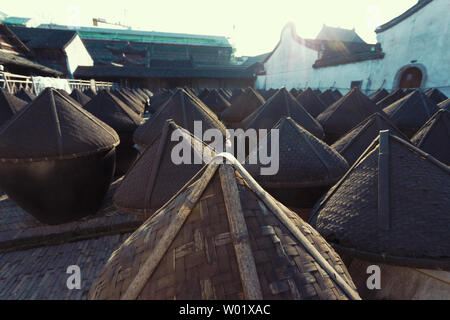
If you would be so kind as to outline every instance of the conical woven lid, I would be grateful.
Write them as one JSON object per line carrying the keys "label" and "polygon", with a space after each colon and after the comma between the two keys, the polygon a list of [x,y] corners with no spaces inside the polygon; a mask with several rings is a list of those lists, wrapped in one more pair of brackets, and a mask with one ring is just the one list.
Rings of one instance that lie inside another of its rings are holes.
{"label": "conical woven lid", "polygon": [[450,112],[443,109],[441,109],[434,114],[414,136],[411,140],[412,143],[425,152],[430,154],[437,159],[447,165],[450,165]]}
{"label": "conical woven lid", "polygon": [[77,101],[79,104],[83,106],[88,103],[91,99],[91,98],[76,88],[77,89],[73,89],[71,94],[70,95],[73,99]]}
{"label": "conical woven lid", "polygon": [[347,162],[351,165],[356,161],[379,134],[380,130],[390,130],[391,134],[394,134],[407,141],[410,140],[382,113],[377,112],[364,120],[332,145],[333,150],[334,149],[347,160]]}
{"label": "conical woven lid", "polygon": [[448,97],[444,94],[438,89],[436,88],[432,88],[434,89],[431,89],[426,92],[426,96],[432,100],[435,104],[438,104],[447,99]]}
{"label": "conical woven lid", "polygon": [[313,91],[311,88],[307,88],[303,93],[299,94],[296,98],[297,100],[305,109],[309,113],[314,117],[316,117],[327,108],[327,107]]}
{"label": "conical woven lid", "polygon": [[[246,163],[246,167],[249,171],[262,186],[268,188],[293,188],[323,186],[333,184],[343,176],[349,167],[346,160],[334,150],[299,125],[291,118],[282,118],[273,129],[279,129],[279,143],[278,147],[279,157],[279,169],[277,173],[273,175],[260,175],[261,167],[265,167],[265,165],[257,164],[247,164],[253,155],[255,157],[260,150],[253,150],[247,159]],[[271,144],[264,141],[260,143],[262,147],[267,147],[267,154],[274,154],[271,148]],[[269,142],[271,138],[271,133],[269,133],[267,138]]]}
{"label": "conical woven lid", "polygon": [[21,110],[21,109],[28,103],[24,101],[9,93],[8,93],[6,89],[0,88],[0,126],[4,124],[8,120],[15,114]]}
{"label": "conical woven lid", "polygon": [[336,90],[333,90],[333,94],[335,98],[336,101],[342,97],[343,96],[339,90],[338,89],[334,89]]}
{"label": "conical woven lid", "polygon": [[90,88],[85,90],[82,92],[92,99],[93,98],[98,94],[93,90]]}
{"label": "conical woven lid", "polygon": [[379,108],[383,109],[402,98],[407,95],[406,94],[402,89],[397,89],[395,90],[385,97],[377,102],[377,104],[379,107]]}
{"label": "conical woven lid", "polygon": [[383,110],[389,117],[393,123],[409,137],[412,137],[417,131],[433,114],[437,112],[439,108],[422,92],[420,90],[416,90]]}
{"label": "conical woven lid", "polygon": [[321,113],[317,118],[324,130],[326,135],[341,137],[359,123],[374,113],[380,111],[376,104],[374,103],[357,88],[353,88],[352,90]]}
{"label": "conical woven lid", "polygon": [[63,89],[56,89],[58,92],[74,104],[81,106],[82,106],[78,101],[71,97],[69,93]]}
{"label": "conical woven lid", "polygon": [[126,105],[136,113],[141,116],[144,112],[144,108],[145,109],[143,104],[133,99],[121,90],[117,90],[111,93],[118,98]]}
{"label": "conical woven lid", "polygon": [[204,99],[210,92],[211,91],[206,88],[202,90],[198,96],[199,99]]}
{"label": "conical woven lid", "polygon": [[35,95],[29,91],[24,89],[25,88],[22,88],[14,95],[18,98],[28,103],[32,101],[36,98],[36,95]]}
{"label": "conical woven lid", "polygon": [[442,109],[446,109],[444,110],[450,111],[450,98],[446,100],[440,103],[439,103],[438,107],[440,107]]}
{"label": "conical woven lid", "polygon": [[[246,91],[242,88],[238,88],[240,89],[232,89],[232,94],[230,99],[229,100],[230,104],[232,104],[241,94],[245,92]],[[258,93],[259,95],[259,91],[255,91]]]}
{"label": "conical woven lid", "polygon": [[[168,120],[162,130],[161,138],[152,143],[144,152],[129,171],[114,195],[114,203],[118,208],[128,212],[145,214],[154,212],[158,209],[166,202],[194,176],[205,164],[202,154],[205,153],[208,162],[215,152],[205,144],[196,138],[186,130],[180,127],[172,120]],[[189,157],[193,162],[185,164],[176,164],[172,158],[172,151],[176,148],[180,148],[180,140],[185,149],[190,151]],[[177,130],[177,137],[184,137],[172,142],[171,136]],[[194,156],[198,161],[194,164]]]}
{"label": "conical woven lid", "polygon": [[72,158],[82,155],[110,149],[119,143],[119,139],[115,131],[110,127],[66,98],[54,89],[47,88],[31,103],[26,106],[9,121],[0,131],[0,159],[19,159],[36,160],[46,158]]}
{"label": "conical woven lid", "polygon": [[370,98],[374,103],[378,103],[379,101],[383,99],[387,96],[389,95],[389,93],[386,89],[382,88],[382,89],[377,90],[374,94],[370,96]]}
{"label": "conical woven lid", "polygon": [[217,118],[198,98],[191,95],[182,89],[178,89],[176,93],[171,97],[169,101],[160,108],[156,114],[152,116],[150,120],[136,130],[133,138],[136,143],[141,146],[147,146],[152,144],[159,136],[166,120],[172,119],[183,128],[194,134],[194,121],[202,121],[202,135],[205,130],[212,128],[219,129],[225,137],[226,135],[226,129]]}
{"label": "conical woven lid", "polygon": [[334,92],[330,89],[327,89],[327,90],[323,92],[318,96],[323,103],[328,107],[329,106],[338,100],[333,93]]}
{"label": "conical woven lid", "polygon": [[207,106],[215,113],[218,114],[230,107],[230,103],[216,90],[213,90],[203,99],[202,100],[205,104]]}
{"label": "conical woven lid", "polygon": [[173,95],[171,91],[165,90],[164,91],[160,91],[156,93],[155,94],[151,99],[150,102],[150,107],[149,109],[151,113],[156,113],[162,105],[166,103],[172,96]]}
{"label": "conical woven lid", "polygon": [[285,88],[282,88],[254,113],[242,121],[242,126],[247,129],[252,128],[257,130],[262,129],[271,130],[282,117],[290,117],[296,122],[311,133],[320,139],[324,136],[322,127]]}
{"label": "conical woven lid", "polygon": [[239,164],[230,165],[213,163],[202,169],[200,177],[190,182],[122,244],[110,258],[91,288],[89,298],[94,299],[204,299],[359,299],[343,262],[331,247],[322,239],[318,233],[294,213],[273,199],[246,173]]}
{"label": "conical woven lid", "polygon": [[265,103],[265,99],[252,88],[247,88],[244,92],[239,95],[232,103],[230,107],[223,111],[220,117],[220,119],[226,123],[239,123]]}
{"label": "conical woven lid", "polygon": [[133,132],[142,122],[142,118],[133,111],[119,99],[109,92],[104,90],[97,95],[87,104],[83,107],[88,111],[109,125],[119,133],[124,132]]}
{"label": "conical woven lid", "polygon": [[352,255],[361,257],[365,260],[422,268],[444,268],[450,271],[450,248],[449,233],[450,217],[449,213],[450,203],[450,168],[403,140],[383,130],[379,136],[346,174],[313,209],[310,220],[313,226],[327,239]]}

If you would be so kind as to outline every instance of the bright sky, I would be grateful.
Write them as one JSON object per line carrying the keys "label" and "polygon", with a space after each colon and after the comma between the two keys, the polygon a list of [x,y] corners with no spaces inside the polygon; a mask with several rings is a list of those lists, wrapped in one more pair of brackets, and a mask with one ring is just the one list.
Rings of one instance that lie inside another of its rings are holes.
{"label": "bright sky", "polygon": [[[357,33],[368,43],[376,43],[375,27],[384,23],[397,16],[415,4],[418,0],[258,0],[110,0],[72,0],[68,1],[54,0],[4,0],[0,5],[0,11],[12,16],[30,17],[35,18],[41,23],[50,23],[88,26],[92,26],[92,18],[103,18],[111,22],[120,22],[130,26],[134,29],[210,35],[221,35],[229,37],[230,43],[237,48],[236,55],[256,55],[271,51],[279,40],[281,29],[289,20],[295,23],[298,35],[305,38],[315,38],[323,24],[336,27],[355,28]],[[99,25],[103,27],[110,27],[107,25]]]}

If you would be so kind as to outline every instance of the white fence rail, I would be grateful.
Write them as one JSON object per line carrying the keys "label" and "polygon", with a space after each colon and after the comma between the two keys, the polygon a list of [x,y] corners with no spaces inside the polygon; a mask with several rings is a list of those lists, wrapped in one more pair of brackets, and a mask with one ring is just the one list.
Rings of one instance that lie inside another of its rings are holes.
{"label": "white fence rail", "polygon": [[38,77],[26,76],[0,71],[0,87],[8,89],[8,92],[15,93],[23,88],[32,92],[37,95],[47,87],[54,87],[60,89],[64,89],[71,92],[75,88],[82,90],[91,88],[96,91],[103,89],[113,88],[118,86],[117,83],[91,80],[67,79],[63,79],[47,77]]}

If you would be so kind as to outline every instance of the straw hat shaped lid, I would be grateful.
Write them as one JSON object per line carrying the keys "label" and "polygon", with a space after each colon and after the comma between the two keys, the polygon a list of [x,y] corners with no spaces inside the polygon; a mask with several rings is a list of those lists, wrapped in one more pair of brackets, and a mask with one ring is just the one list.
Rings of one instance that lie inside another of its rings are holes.
{"label": "straw hat shaped lid", "polygon": [[390,134],[394,134],[407,141],[409,140],[385,115],[383,112],[377,112],[365,119],[340,139],[331,146],[334,149],[347,160],[347,162],[351,165],[356,161],[379,134],[380,130],[390,130]]}
{"label": "straw hat shaped lid", "polygon": [[171,98],[173,94],[171,91],[167,90],[162,90],[164,91],[159,91],[155,93],[153,97],[150,100],[150,107],[149,109],[151,113],[154,113],[158,111],[160,107],[164,104]]}
{"label": "straw hat shaped lid", "polygon": [[147,122],[136,130],[133,138],[135,143],[141,146],[149,146],[159,137],[166,120],[173,119],[176,123],[190,132],[195,134],[194,129],[194,122],[201,121],[203,131],[212,128],[220,130],[225,137],[226,133],[226,127],[218,120],[216,115],[202,102],[195,96],[188,93],[183,89],[178,89],[176,93],[162,106],[159,109]]}
{"label": "straw hat shaped lid", "polygon": [[327,107],[329,106],[338,100],[340,98],[336,98],[331,89],[327,89],[327,90],[323,92],[318,96],[321,100]]}
{"label": "straw hat shaped lid", "polygon": [[444,101],[440,103],[439,103],[438,107],[442,109],[444,109],[448,111],[450,111],[450,98],[448,99],[447,99]]}
{"label": "straw hat shaped lid", "polygon": [[78,104],[74,104],[55,89],[47,88],[32,102],[25,107],[0,129],[0,160],[15,160],[34,161],[49,159],[75,158],[109,149],[119,144],[118,134],[110,127],[88,112],[81,108]]}
{"label": "straw hat shaped lid", "polygon": [[76,88],[74,89],[73,89],[71,94],[70,95],[73,99],[77,101],[79,104],[83,106],[88,103],[91,99],[91,98],[78,89]]}
{"label": "straw hat shaped lid", "polygon": [[374,94],[369,97],[374,103],[377,103],[384,98],[389,95],[389,93],[386,89],[382,88],[382,89],[377,90]]}
{"label": "straw hat shaped lid", "polygon": [[401,88],[395,90],[385,97],[377,102],[377,104],[379,107],[379,108],[383,109],[388,106],[407,95]]}
{"label": "straw hat shaped lid", "polygon": [[[190,133],[176,124],[173,120],[167,120],[162,130],[161,138],[152,143],[143,153],[130,169],[115,193],[113,201],[116,207],[126,212],[144,214],[151,213],[157,210],[175,194],[180,189],[203,167],[205,163],[211,160],[214,151],[201,141],[196,138]],[[189,156],[189,163],[175,163],[172,157],[172,152],[183,150],[183,156]],[[171,138],[176,130],[177,137],[182,140],[172,141]]]}
{"label": "straw hat shaped lid", "polygon": [[213,161],[199,172],[199,177],[194,178],[125,241],[112,255],[91,288],[89,299],[247,299],[360,299],[341,259],[314,229],[264,191],[231,155],[223,153],[233,164],[221,164]]}
{"label": "straw hat shaped lid", "polygon": [[24,101],[9,93],[6,89],[0,88],[0,126],[5,122],[10,119],[13,115],[20,111],[20,110],[28,103]]}
{"label": "straw hat shaped lid", "polygon": [[342,97],[343,96],[339,90],[337,89],[335,89],[334,91],[333,89],[333,93],[335,97],[336,101]]}
{"label": "straw hat shaped lid", "polygon": [[91,99],[95,97],[97,95],[97,91],[96,93],[92,88],[89,88],[85,90],[82,92],[91,98]]}
{"label": "straw hat shaped lid", "polygon": [[315,94],[311,88],[307,88],[307,89],[296,97],[296,99],[305,109],[309,113],[314,117],[316,117],[327,108],[327,107],[321,99]]}
{"label": "straw hat shaped lid", "polygon": [[[238,88],[240,89],[232,89],[231,99],[230,97],[229,101],[231,105],[241,94],[245,92],[246,91],[242,88]],[[257,90],[256,92],[259,94],[259,93]]]}
{"label": "straw hat shaped lid", "polygon": [[413,144],[425,152],[430,154],[437,159],[447,165],[450,165],[450,112],[444,109],[441,109],[434,114],[414,136],[411,140]]}
{"label": "straw hat shaped lid", "polygon": [[36,98],[36,95],[35,95],[31,92],[23,88],[22,88],[14,95],[18,98],[28,103],[32,101]]}
{"label": "straw hat shaped lid", "polygon": [[290,117],[296,122],[311,133],[320,139],[324,137],[323,128],[288,91],[284,87],[275,94],[262,106],[259,109],[242,121],[242,126],[247,129],[252,128],[257,130],[260,129],[272,129],[282,117]]}
{"label": "straw hat shaped lid", "polygon": [[444,94],[438,89],[436,88],[432,88],[426,92],[426,96],[432,100],[435,104],[438,104],[447,99],[448,97]]}
{"label": "straw hat shaped lid", "polygon": [[320,114],[317,118],[324,130],[326,135],[329,134],[340,136],[344,135],[356,125],[374,113],[381,111],[374,103],[357,88],[353,88],[344,96],[333,104]]}
{"label": "straw hat shaped lid", "polygon": [[[346,160],[333,149],[303,128],[291,118],[285,117],[280,120],[273,129],[278,130],[279,138],[279,148],[278,146],[279,157],[278,172],[273,175],[260,175],[261,169],[265,165],[255,164],[245,164],[248,170],[263,187],[270,188],[288,188],[315,187],[333,184],[341,178],[349,168]],[[269,132],[266,141],[262,141],[260,147],[267,148],[267,154],[274,155],[271,145],[270,140],[273,133]],[[247,159],[246,163],[253,157],[258,160],[257,155],[261,150],[257,149],[252,151]]]}
{"label": "straw hat shaped lid", "polygon": [[206,88],[202,90],[198,96],[199,99],[204,99],[210,92],[210,90]]}
{"label": "straw hat shaped lid", "polygon": [[235,98],[231,104],[231,106],[223,111],[220,117],[220,119],[226,123],[238,123],[251,114],[261,106],[265,103],[265,99],[258,93],[254,89],[249,87],[244,92],[240,94]]}
{"label": "straw hat shaped lid", "polygon": [[110,92],[109,91],[103,90],[97,95],[87,104],[83,108],[90,112],[113,128],[119,133],[124,132],[132,132],[142,123],[143,119],[124,103]]}
{"label": "straw hat shaped lid", "polygon": [[386,130],[380,132],[380,134],[346,174],[311,211],[310,223],[329,241],[339,249],[364,260],[420,268],[439,268],[450,270],[450,248],[449,233],[450,217],[449,213],[450,203],[450,168],[424,152]]}
{"label": "straw hat shaped lid", "polygon": [[409,137],[416,133],[419,128],[439,110],[436,104],[431,101],[421,90],[415,90],[408,95],[390,105],[383,110],[389,117],[393,123]]}
{"label": "straw hat shaped lid", "polygon": [[220,113],[225,110],[225,109],[230,107],[230,104],[227,99],[223,96],[216,90],[212,90],[206,97],[201,100],[211,109],[211,110],[217,114]]}
{"label": "straw hat shaped lid", "polygon": [[144,112],[144,108],[145,110],[144,104],[136,100],[135,100],[125,92],[121,90],[116,90],[111,93],[118,98],[126,105],[132,110],[139,115],[142,115]]}

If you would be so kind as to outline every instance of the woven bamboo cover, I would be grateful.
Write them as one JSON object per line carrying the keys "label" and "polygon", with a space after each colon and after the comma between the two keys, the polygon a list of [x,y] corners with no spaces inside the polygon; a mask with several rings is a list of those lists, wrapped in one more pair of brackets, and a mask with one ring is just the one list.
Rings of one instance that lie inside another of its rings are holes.
{"label": "woven bamboo cover", "polygon": [[69,158],[109,149],[119,143],[119,137],[113,129],[88,112],[81,108],[78,104],[74,104],[54,89],[47,88],[31,103],[26,106],[9,121],[7,125],[3,126],[0,131],[0,159],[37,159],[61,157]]}
{"label": "woven bamboo cover", "polygon": [[444,101],[440,103],[439,104],[438,106],[442,109],[444,109],[450,112],[450,98],[448,99],[447,99]]}
{"label": "woven bamboo cover", "polygon": [[77,101],[79,104],[83,106],[88,103],[91,99],[91,98],[78,89],[76,88],[75,88],[70,95],[73,99]]}
{"label": "woven bamboo cover", "polygon": [[375,103],[377,103],[383,99],[387,96],[389,95],[389,93],[386,89],[382,88],[382,89],[377,90],[374,94],[370,96],[370,99]]}
{"label": "woven bamboo cover", "polygon": [[315,94],[311,88],[307,88],[307,89],[296,97],[296,99],[305,109],[309,113],[314,117],[316,117],[327,108],[327,104],[326,106],[322,100]]}
{"label": "woven bamboo cover", "polygon": [[290,117],[300,125],[321,140],[324,136],[322,127],[297,101],[285,88],[282,88],[274,95],[262,106],[252,114],[242,121],[242,127],[247,129],[251,128],[256,130],[263,129],[271,130],[282,117]]}
{"label": "woven bamboo cover", "polygon": [[412,137],[427,120],[431,118],[431,116],[439,110],[436,104],[431,101],[421,90],[415,90],[408,95],[392,104],[384,109],[383,110],[389,117],[394,124],[408,137]]}
{"label": "woven bamboo cover", "polygon": [[111,92],[113,93],[112,94],[119,99],[132,110],[139,115],[141,115],[144,113],[144,109],[145,107],[143,103],[134,99],[121,90],[115,90]]}
{"label": "woven bamboo cover", "polygon": [[356,161],[379,134],[380,130],[390,130],[390,134],[394,134],[407,141],[410,140],[382,113],[378,112],[370,116],[355,127],[331,146],[344,157],[351,166]]}
{"label": "woven bamboo cover", "polygon": [[22,88],[14,95],[18,98],[28,103],[32,101],[36,98],[36,95],[35,95],[29,91],[23,88]]}
{"label": "woven bamboo cover", "polygon": [[97,95],[87,104],[83,107],[88,111],[106,123],[118,132],[133,132],[142,122],[142,118],[138,115],[129,107],[116,97],[110,91],[103,90]]}
{"label": "woven bamboo cover", "polygon": [[[268,165],[254,164],[247,164],[251,155],[248,157],[245,165],[249,172],[264,188],[289,188],[312,187],[318,186],[331,185],[338,181],[345,173],[349,167],[346,160],[334,150],[300,126],[291,118],[282,118],[273,129],[279,129],[279,169],[277,173],[273,175],[260,175],[261,168]],[[268,148],[267,154],[272,154],[271,144],[263,141],[262,146]],[[256,155],[259,150],[253,150],[252,153]],[[268,138],[270,142],[270,134]]]}
{"label": "woven bamboo cover", "polygon": [[450,217],[449,213],[450,203],[450,168],[398,137],[383,132],[373,143],[347,173],[312,210],[309,222],[329,241],[356,256],[362,256],[364,260],[425,268],[450,268],[450,246],[449,235]]}
{"label": "woven bamboo cover", "polygon": [[[123,211],[148,215],[154,212],[158,209],[165,203],[193,177],[204,165],[202,153],[213,155],[215,153],[208,146],[196,138],[186,130],[180,127],[172,120],[168,120],[162,134],[160,139],[156,141],[146,149],[127,174],[114,196],[114,204]],[[191,151],[192,164],[174,164],[172,157],[172,149],[181,142],[177,141],[171,141],[171,136],[176,129],[183,136],[186,149]],[[199,164],[194,164],[194,157],[198,157],[201,160]]]}
{"label": "woven bamboo cover", "polygon": [[330,89],[327,89],[327,90],[323,92],[318,96],[323,103],[328,107],[329,106],[338,100],[333,93],[334,92]]}
{"label": "woven bamboo cover", "polygon": [[202,135],[205,130],[212,128],[220,130],[225,137],[226,128],[217,118],[217,116],[195,96],[189,94],[183,89],[178,89],[176,93],[172,96],[168,102],[159,108],[158,112],[150,118],[151,119],[137,129],[134,134],[134,140],[136,144],[146,147],[152,144],[155,140],[159,138],[162,129],[167,119],[172,119],[182,127],[192,133],[194,133],[194,121],[202,121]]}
{"label": "woven bamboo cover", "polygon": [[332,143],[349,131],[355,126],[375,112],[379,112],[380,110],[374,102],[373,102],[357,88],[354,88],[344,96],[329,107],[316,118],[322,126],[328,143]]}
{"label": "woven bamboo cover", "polygon": [[265,99],[258,93],[252,88],[247,88],[244,92],[240,94],[235,98],[230,107],[223,112],[220,117],[221,120],[226,123],[239,123],[245,118],[251,114],[261,106],[265,103]]}
{"label": "woven bamboo cover", "polygon": [[24,101],[7,92],[7,89],[0,88],[0,126],[4,124],[8,120],[15,114],[21,110],[21,109],[28,103]]}
{"label": "woven bamboo cover", "polygon": [[440,91],[440,90],[436,88],[432,88],[426,92],[426,96],[436,104],[438,104],[447,99],[448,97]]}
{"label": "woven bamboo cover", "polygon": [[214,113],[219,114],[225,110],[226,109],[230,107],[230,104],[225,97],[221,95],[218,91],[219,90],[213,90],[203,99],[202,100]]}
{"label": "woven bamboo cover", "polygon": [[90,88],[85,90],[82,92],[91,98],[91,99],[95,97],[98,94],[95,91]]}
{"label": "woven bamboo cover", "polygon": [[411,140],[412,143],[427,153],[431,154],[434,157],[447,165],[450,165],[450,112],[444,109],[441,109],[434,114],[414,136]]}
{"label": "woven bamboo cover", "polygon": [[150,106],[149,110],[152,114],[157,112],[161,106],[167,102],[171,97],[172,96],[172,92],[167,90],[163,90],[155,92],[154,96],[150,99]]}
{"label": "woven bamboo cover", "polygon": [[[4,253],[0,253],[0,300],[86,300],[89,289],[111,254],[130,234],[126,233],[93,238],[86,240],[62,243],[55,245],[44,245],[37,248]],[[68,290],[66,282],[70,275],[66,273],[69,265],[76,265],[81,268],[81,290]]]}
{"label": "woven bamboo cover", "polygon": [[[242,177],[228,165],[221,165],[215,172],[210,164],[204,171],[203,176],[195,182],[187,185],[169,202],[125,241],[119,249],[114,252],[90,291],[89,299],[247,299],[348,299],[343,287],[352,298],[359,298],[342,260],[316,231],[287,208],[276,202],[268,194],[257,196]],[[330,267],[334,274],[332,278],[309,252],[314,252],[323,264]],[[304,235],[311,247],[306,248],[291,231]],[[283,218],[277,218],[268,206],[269,202],[283,213]],[[161,254],[157,259],[153,257],[156,251]],[[342,288],[335,281],[341,281]]]}
{"label": "woven bamboo cover", "polygon": [[395,90],[385,97],[379,101],[377,103],[380,109],[383,109],[395,102],[406,96],[406,94],[401,88]]}

